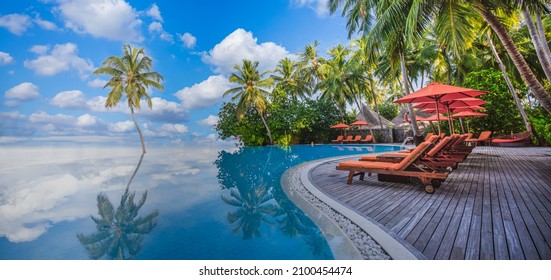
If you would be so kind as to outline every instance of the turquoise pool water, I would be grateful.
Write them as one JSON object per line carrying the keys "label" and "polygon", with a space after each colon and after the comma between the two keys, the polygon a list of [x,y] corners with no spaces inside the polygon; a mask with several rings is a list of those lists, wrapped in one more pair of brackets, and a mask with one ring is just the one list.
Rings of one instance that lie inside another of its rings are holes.
{"label": "turquoise pool water", "polygon": [[[141,160],[135,150],[62,148],[42,149],[34,148],[0,149],[6,161],[0,164],[0,252],[0,259],[87,259],[91,257],[106,259],[142,259],[157,260],[220,259],[224,260],[239,259],[333,259],[332,254],[321,232],[311,220],[287,198],[280,185],[280,177],[289,167],[320,158],[397,150],[399,146],[373,145],[317,145],[313,147],[308,145],[287,147],[217,148],[208,146],[188,148],[153,149]],[[135,171],[135,175],[130,184],[129,180]]]}

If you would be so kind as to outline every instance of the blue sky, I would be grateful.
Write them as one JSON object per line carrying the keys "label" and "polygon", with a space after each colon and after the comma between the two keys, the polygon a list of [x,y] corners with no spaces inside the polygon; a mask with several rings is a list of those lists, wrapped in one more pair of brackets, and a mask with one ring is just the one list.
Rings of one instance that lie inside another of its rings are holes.
{"label": "blue sky", "polygon": [[108,77],[91,75],[109,55],[121,56],[124,43],[144,48],[147,55],[153,58],[153,68],[165,78],[164,91],[150,90],[153,101],[153,110],[144,105],[136,115],[148,143],[187,143],[201,141],[218,141],[213,127],[220,104],[224,101],[223,92],[232,86],[227,80],[233,67],[244,59],[259,61],[261,70],[273,69],[281,58],[301,52],[305,45],[319,40],[320,55],[326,55],[327,49],[348,41],[344,20],[339,14],[329,15],[326,6],[327,0],[217,1],[178,1],[160,0],[152,1],[108,0],[44,0],[34,1],[4,0],[0,13],[0,144],[13,143],[75,142],[122,143],[139,140],[124,101],[118,107],[107,110],[103,105],[109,89],[102,89]]}

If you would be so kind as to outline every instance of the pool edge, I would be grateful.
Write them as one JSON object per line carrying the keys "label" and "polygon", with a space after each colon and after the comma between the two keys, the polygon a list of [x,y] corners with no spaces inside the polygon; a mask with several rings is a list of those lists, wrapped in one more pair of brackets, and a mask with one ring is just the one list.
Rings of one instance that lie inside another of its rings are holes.
{"label": "pool edge", "polygon": [[[282,187],[286,193],[294,186],[287,186],[283,184],[284,179],[290,184],[295,182],[300,184],[314,196],[321,201],[326,204],[358,226],[379,244],[390,257],[395,260],[418,260],[419,258],[405,246],[391,235],[374,223],[363,217],[354,211],[336,201],[322,192],[316,187],[312,183],[309,178],[309,174],[311,170],[320,165],[328,162],[340,159],[350,158],[350,156],[342,156],[322,159],[303,163],[293,167],[286,171],[282,176]],[[354,244],[342,229],[341,230],[343,235]],[[312,205],[319,213],[324,211]],[[291,176],[299,176],[293,180]],[[334,222],[332,218],[326,217],[328,219]],[[323,232],[323,228],[320,228]]]}

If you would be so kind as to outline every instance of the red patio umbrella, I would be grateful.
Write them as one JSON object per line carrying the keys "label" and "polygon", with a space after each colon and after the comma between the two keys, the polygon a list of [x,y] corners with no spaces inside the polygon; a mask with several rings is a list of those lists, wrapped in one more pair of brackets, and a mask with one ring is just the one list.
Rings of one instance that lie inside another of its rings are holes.
{"label": "red patio umbrella", "polygon": [[339,123],[337,124],[330,127],[332,128],[336,128],[334,129],[343,128],[349,128],[349,125],[347,125],[343,123]]}
{"label": "red patio umbrella", "polygon": [[435,114],[430,116],[426,118],[425,117],[425,121],[439,121],[443,120],[445,121],[449,118],[442,114]]}
{"label": "red patio umbrella", "polygon": [[[483,107],[479,106],[472,106],[468,107],[460,107],[450,108],[451,113],[465,112],[463,111],[467,112],[478,111],[484,109]],[[422,112],[429,113],[434,113],[436,112],[436,108],[426,108],[428,109],[423,109]]]}
{"label": "red patio umbrella", "polygon": [[361,120],[358,120],[350,124],[352,126],[359,126],[368,125],[369,123],[365,121]]}
{"label": "red patio umbrella", "polygon": [[[450,101],[463,98],[479,96],[487,92],[471,89],[432,82],[428,85],[419,90],[412,93],[393,102],[396,103],[412,103],[433,102],[436,104],[443,101]],[[435,105],[437,111],[437,115],[439,118],[439,107]],[[440,125],[438,121],[438,125],[439,135],[441,132]]]}
{"label": "red patio umbrella", "polygon": [[[417,108],[422,108],[431,109],[435,108],[437,112],[441,109],[446,110],[449,120],[449,124],[450,132],[454,131],[454,125],[452,120],[451,115],[453,111],[452,109],[459,108],[463,108],[473,106],[477,106],[487,104],[484,100],[477,98],[461,98],[459,99],[450,100],[444,101],[440,101],[437,103],[434,102],[420,103],[412,107]],[[462,126],[462,121],[460,118],[460,120]]]}
{"label": "red patio umbrella", "polygon": [[[464,111],[455,114],[451,117],[460,119],[466,117],[486,117],[487,115],[488,114],[478,112],[468,111]],[[469,130],[469,124],[467,121],[467,133]]]}
{"label": "red patio umbrella", "polygon": [[344,134],[344,130],[345,128],[349,128],[349,125],[347,125],[343,123],[338,123],[338,124],[331,126],[331,128],[336,129],[342,129],[342,131],[343,133],[341,134]]}

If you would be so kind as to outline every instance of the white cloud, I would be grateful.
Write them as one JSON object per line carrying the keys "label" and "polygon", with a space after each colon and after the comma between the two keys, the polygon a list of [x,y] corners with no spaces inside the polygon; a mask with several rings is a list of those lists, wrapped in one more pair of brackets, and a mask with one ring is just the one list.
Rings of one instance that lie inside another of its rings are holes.
{"label": "white cloud", "polygon": [[9,99],[23,100],[27,100],[36,98],[40,96],[39,88],[35,85],[29,82],[25,82],[11,88],[5,92],[5,97]]}
{"label": "white cloud", "polygon": [[39,111],[34,113],[29,116],[29,120],[33,123],[45,123],[58,124],[68,126],[72,126],[75,122],[75,118],[72,116],[59,113],[55,115],[51,115],[46,112],[42,111]]}
{"label": "white cloud", "polygon": [[45,20],[41,19],[38,15],[34,18],[34,21],[37,25],[46,30],[56,30],[58,29],[55,23]]}
{"label": "white cloud", "polygon": [[211,76],[206,80],[198,84],[196,84],[190,87],[186,87],[176,92],[175,96],[182,101],[182,106],[187,110],[197,108],[202,108],[210,106],[221,100],[224,92],[230,88],[230,84],[227,78],[221,75]]}
{"label": "white cloud", "polygon": [[156,20],[163,22],[163,18],[162,17],[159,8],[155,2],[146,12],[146,14]]}
{"label": "white cloud", "polygon": [[35,45],[29,49],[32,52],[38,55],[45,55],[48,51],[50,47],[51,46],[45,45]]}
{"label": "white cloud", "polygon": [[98,119],[94,116],[89,114],[86,114],[79,116],[77,119],[76,125],[80,127],[89,127],[98,124]]}
{"label": "white cloud", "polygon": [[126,41],[139,42],[143,40],[140,30],[142,22],[139,18],[139,13],[124,0],[76,0],[70,1],[62,0],[58,0],[59,5],[56,9],[65,21],[65,26],[75,32],[89,34],[95,37],[104,38],[117,41]]}
{"label": "white cloud", "polygon": [[108,82],[107,80],[99,79],[95,79],[90,81],[86,84],[90,87],[95,88],[103,88],[106,84]]}
{"label": "white cloud", "polygon": [[84,96],[83,92],[79,90],[73,90],[69,91],[64,91],[57,94],[52,98],[51,103],[52,104],[58,107],[63,108],[80,108],[84,107],[86,102]]}
{"label": "white cloud", "polygon": [[236,30],[224,39],[211,50],[207,53],[202,53],[202,58],[204,62],[215,66],[215,72],[227,75],[233,72],[234,65],[242,65],[242,60],[246,59],[259,62],[259,71],[263,71],[275,68],[278,62],[289,54],[285,48],[272,42],[268,42],[257,44],[257,38],[254,38],[252,33],[240,28]]}
{"label": "white cloud", "polygon": [[[186,112],[181,104],[157,97],[152,97],[152,109],[149,108],[145,100],[140,101],[141,110],[134,110],[139,116],[143,116],[153,121],[168,122],[174,123],[185,120]],[[107,98],[104,96],[97,96],[93,98],[85,101],[86,107],[93,112],[109,112],[130,113],[126,101],[119,102],[117,106],[109,108],[105,108],[105,102]]]}
{"label": "white cloud", "polygon": [[191,34],[186,32],[185,34],[179,36],[180,39],[183,44],[186,48],[191,48],[195,47],[197,39]]}
{"label": "white cloud", "polygon": [[24,66],[35,71],[38,75],[51,76],[64,71],[75,70],[78,72],[81,78],[86,77],[94,68],[93,64],[88,60],[83,59],[77,55],[77,46],[72,43],[67,43],[62,45],[56,44],[48,56],[44,51],[44,46],[38,45],[31,48],[31,51],[42,55],[34,60],[24,60]]}
{"label": "white cloud", "polygon": [[172,43],[174,40],[173,41],[173,36],[165,31],[163,28],[161,23],[159,22],[154,22],[149,25],[148,30],[151,34],[159,36],[162,40],[167,41]]}
{"label": "white cloud", "polygon": [[159,136],[165,136],[173,134],[184,134],[189,132],[188,127],[184,125],[180,124],[163,124],[156,135]]}
{"label": "white cloud", "polygon": [[5,119],[17,120],[21,120],[26,118],[26,116],[16,111],[12,111],[14,112],[0,112],[0,118]]}
{"label": "white cloud", "polygon": [[213,115],[209,115],[206,119],[203,119],[198,122],[201,125],[209,127],[215,126],[218,122],[219,121],[219,117]]}
{"label": "white cloud", "polygon": [[124,133],[132,131],[135,129],[135,126],[133,122],[131,121],[125,121],[121,122],[118,122],[114,124],[109,124],[108,126],[108,130],[112,132],[119,133]]}
{"label": "white cloud", "polygon": [[19,36],[23,34],[26,30],[32,26],[32,22],[31,18],[27,15],[19,14],[10,14],[0,17],[0,27],[3,27],[7,29],[12,33]]}
{"label": "white cloud", "polygon": [[91,111],[96,112],[105,112],[109,111],[122,112],[127,112],[127,108],[126,110],[122,101],[115,107],[107,109],[105,106],[105,103],[107,99],[107,97],[103,96],[97,96],[87,101],[86,102],[86,107],[90,109]]}
{"label": "white cloud", "polygon": [[306,6],[315,11],[318,17],[323,17],[328,15],[329,14],[328,1],[330,0],[292,0],[294,4],[301,7]]}
{"label": "white cloud", "polygon": [[14,61],[10,54],[5,52],[1,52],[0,50],[0,65],[5,65],[13,62]]}
{"label": "white cloud", "polygon": [[159,33],[163,31],[163,28],[161,23],[159,22],[152,22],[148,27],[148,31],[151,33]]}

